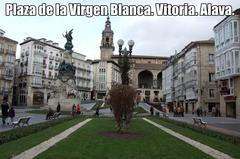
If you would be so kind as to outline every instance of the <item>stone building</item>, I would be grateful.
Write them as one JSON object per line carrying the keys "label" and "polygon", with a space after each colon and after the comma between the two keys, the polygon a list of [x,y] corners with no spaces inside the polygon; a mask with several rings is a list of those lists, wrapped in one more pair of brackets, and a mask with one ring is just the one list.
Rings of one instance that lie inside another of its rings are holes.
{"label": "stone building", "polygon": [[8,101],[11,105],[12,103],[12,98],[16,98],[14,97],[13,96],[13,88],[14,70],[14,65],[16,57],[16,52],[17,44],[18,42],[9,38],[4,36],[5,32],[4,31],[0,29],[0,102],[1,104],[4,96],[8,97]]}
{"label": "stone building", "polygon": [[[170,60],[167,65],[163,72],[163,80],[164,84],[169,83],[170,86],[165,86],[164,91],[164,98],[167,103],[172,107],[179,106],[183,106],[186,113],[190,112],[195,113],[196,109],[200,107],[208,113],[212,113],[213,109],[219,108],[219,95],[216,84],[214,80],[215,67],[214,62],[214,41],[210,39],[210,40],[199,41],[195,41],[190,43],[179,53],[170,58]],[[170,83],[170,78],[172,78]]]}
{"label": "stone building", "polygon": [[220,100],[220,112],[222,116],[237,118],[240,118],[240,59],[240,8],[234,11],[235,16],[228,16],[220,22],[213,28],[215,35],[215,65],[216,63],[215,72],[215,76],[218,83],[219,92],[221,93]]}
{"label": "stone building", "polygon": [[94,74],[93,79],[93,84],[94,94],[93,92],[94,99],[104,99],[111,87],[116,84],[121,83],[120,70],[118,63],[112,60],[111,58],[113,55],[114,48],[113,39],[114,33],[111,28],[111,23],[109,17],[107,17],[107,21],[105,23],[105,27],[103,31],[102,32],[102,36],[100,50],[100,60],[96,60],[92,61],[92,65]]}
{"label": "stone building", "polygon": [[[155,56],[136,55],[133,48],[133,53],[130,59],[131,64],[131,68],[129,72],[130,81],[130,85],[131,85],[138,90],[140,97],[141,95],[141,100],[145,99],[146,101],[153,102],[159,102],[162,98],[162,75],[161,71],[163,66],[168,58],[167,57]],[[100,54],[101,59],[93,61],[94,79],[94,88],[96,92],[97,98],[101,98],[104,97],[114,84],[121,83],[121,77],[119,67],[118,65],[119,53],[116,55],[113,54],[115,48],[113,42],[113,37],[114,33],[111,28],[111,24],[109,16],[105,24],[105,28],[102,33],[102,37],[100,49],[101,53]]]}
{"label": "stone building", "polygon": [[[136,55],[133,54],[130,59],[131,64],[131,68],[129,73],[130,81],[129,83],[137,90],[141,98],[141,100],[145,100],[148,102],[161,102],[163,97],[162,90],[162,69],[168,58],[166,57],[156,56]],[[119,57],[119,55],[114,55],[113,54],[112,59],[117,62]]]}
{"label": "stone building", "polygon": [[[18,105],[37,106],[42,106],[47,105],[48,101],[53,90],[53,88],[56,83],[56,79],[58,75],[58,68],[60,64],[63,59],[63,53],[64,49],[60,48],[58,44],[44,38],[36,39],[28,37],[20,44],[21,48],[21,56],[19,62],[19,74],[15,77],[19,79],[17,85],[18,86],[16,92],[18,92]],[[73,52],[73,61],[76,68],[76,73],[77,83],[78,89],[82,95],[82,99],[90,99],[90,95],[92,86],[92,71],[91,64],[85,61],[85,56],[81,54]]]}

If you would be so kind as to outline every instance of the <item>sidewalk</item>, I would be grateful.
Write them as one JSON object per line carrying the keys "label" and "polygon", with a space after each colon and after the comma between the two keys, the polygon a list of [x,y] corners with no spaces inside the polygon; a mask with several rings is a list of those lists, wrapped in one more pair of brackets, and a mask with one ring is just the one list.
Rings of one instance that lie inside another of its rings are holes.
{"label": "sidewalk", "polygon": [[[202,117],[203,121],[207,122],[207,128],[211,130],[226,134],[227,135],[235,136],[240,137],[240,119],[229,118],[225,117],[218,117],[204,116]],[[195,114],[184,114],[184,117],[175,117],[174,118],[173,113],[169,113],[169,119],[175,120],[177,121],[184,122],[189,124],[193,124],[193,122],[192,118],[198,116]],[[148,104],[144,103],[140,103],[140,106],[149,112],[150,108],[150,107]],[[154,109],[154,115],[155,114],[156,114],[155,112],[159,112],[161,117],[162,112]]]}

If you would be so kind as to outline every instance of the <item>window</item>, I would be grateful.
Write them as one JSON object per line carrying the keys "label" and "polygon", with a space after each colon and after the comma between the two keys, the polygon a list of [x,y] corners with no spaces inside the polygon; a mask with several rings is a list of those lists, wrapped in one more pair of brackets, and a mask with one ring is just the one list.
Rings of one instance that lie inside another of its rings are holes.
{"label": "window", "polygon": [[238,42],[238,25],[237,21],[234,21],[234,25],[233,23],[234,27],[234,42]]}
{"label": "window", "polygon": [[212,98],[214,97],[214,89],[209,89],[209,97]]}
{"label": "window", "polygon": [[212,64],[214,63],[214,54],[209,54],[209,63]]}
{"label": "window", "polygon": [[213,73],[209,73],[209,82],[213,82],[215,79],[214,75],[216,74]]}

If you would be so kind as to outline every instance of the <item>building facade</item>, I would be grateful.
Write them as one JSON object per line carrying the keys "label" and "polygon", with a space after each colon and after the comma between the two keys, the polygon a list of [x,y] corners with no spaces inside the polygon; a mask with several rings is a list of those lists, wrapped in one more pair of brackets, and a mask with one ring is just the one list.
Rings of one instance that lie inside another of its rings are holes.
{"label": "building facade", "polygon": [[3,97],[8,97],[8,101],[11,105],[12,103],[12,99],[16,97],[13,96],[13,91],[14,73],[14,65],[16,57],[16,53],[17,43],[16,41],[4,36],[4,31],[0,29],[0,103],[2,103],[3,99]]}
{"label": "building facade", "polygon": [[219,90],[221,95],[220,98],[220,111],[223,116],[236,118],[240,118],[240,88],[239,90],[240,84],[240,9],[237,9],[234,16],[229,16],[224,19],[214,27],[215,39],[215,65],[216,63],[215,72],[216,70],[215,76],[218,83]]}
{"label": "building facade", "polygon": [[[162,75],[161,70],[164,64],[168,58],[166,57],[153,56],[135,55],[134,56],[134,52],[130,59],[131,64],[131,68],[129,72],[129,77],[130,79],[129,84],[133,86],[138,92],[141,98],[141,100],[145,100],[149,102],[160,102],[162,98]],[[91,63],[93,63],[94,81],[94,90],[96,91],[97,99],[104,97],[114,84],[121,83],[121,77],[120,70],[118,64],[119,55],[114,55],[113,53],[115,48],[113,42],[113,37],[114,33],[111,28],[111,24],[109,16],[105,24],[105,28],[102,33],[102,37],[100,49],[101,53],[100,54],[100,60],[96,60]]]}
{"label": "building facade", "polygon": [[[162,69],[163,67],[166,63],[168,58],[166,57],[156,56],[136,55],[132,55],[130,58],[131,68],[129,72],[129,79],[130,77],[129,85],[132,85],[138,91],[138,95],[140,96],[142,101],[144,100],[147,102],[157,102],[157,103],[161,102],[163,97],[162,90]],[[112,59],[117,62],[119,57],[119,55],[114,55],[113,54]]]}
{"label": "building facade", "polygon": [[105,23],[105,27],[103,31],[102,32],[102,36],[100,48],[100,60],[96,60],[92,61],[93,73],[94,73],[93,80],[93,87],[94,91],[93,93],[94,99],[103,99],[107,96],[108,92],[112,87],[113,85],[121,83],[120,69],[118,63],[112,60],[113,53],[114,49],[113,39],[114,33],[111,28],[111,23],[109,17],[107,17],[107,19]]}
{"label": "building facade", "polygon": [[[19,74],[15,77],[19,78],[17,85],[18,99],[18,105],[37,106],[42,106],[47,105],[49,99],[53,91],[53,87],[55,86],[58,74],[58,68],[60,64],[63,60],[63,56],[64,50],[58,44],[44,38],[38,39],[31,38],[27,38],[20,44],[21,48],[21,56],[19,62]],[[76,67],[76,80],[79,90],[82,94],[82,99],[89,99],[92,85],[92,69],[89,63],[85,61],[85,56],[74,52],[73,55],[73,62]]]}
{"label": "building facade", "polygon": [[184,107],[186,113],[190,112],[193,113],[200,107],[208,113],[212,113],[212,111],[219,108],[219,95],[216,83],[214,79],[215,68],[214,63],[214,40],[206,40],[204,41],[197,41],[189,43],[181,52],[171,57],[166,67],[163,72],[164,83],[169,84],[169,86],[166,86],[164,90],[164,99],[168,105],[172,107],[176,107],[180,106]]}

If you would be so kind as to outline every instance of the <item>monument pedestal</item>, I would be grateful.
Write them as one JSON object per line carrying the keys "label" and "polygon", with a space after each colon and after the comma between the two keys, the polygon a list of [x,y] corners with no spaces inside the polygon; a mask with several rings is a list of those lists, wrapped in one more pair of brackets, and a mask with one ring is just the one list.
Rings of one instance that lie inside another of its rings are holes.
{"label": "monument pedestal", "polygon": [[72,29],[63,36],[67,39],[67,43],[65,45],[65,49],[63,52],[63,58],[64,60],[60,63],[59,68],[59,73],[57,78],[56,85],[52,88],[52,92],[48,101],[48,106],[46,107],[51,107],[55,111],[58,104],[59,102],[61,106],[61,110],[70,111],[71,111],[73,104],[78,105],[76,104],[80,104],[80,97],[81,97],[77,89],[75,79],[76,79],[75,74],[76,68],[73,64],[72,57],[72,47],[73,49],[72,40],[72,33],[73,29]]}
{"label": "monument pedestal", "polygon": [[76,86],[74,80],[71,80],[71,79],[66,82],[62,82],[62,81],[58,79],[56,82],[56,85],[54,89],[53,94],[52,92],[50,98],[48,101],[48,107],[51,107],[55,111],[59,101],[61,106],[61,110],[70,111],[71,111],[73,105],[74,103],[77,107],[77,104],[80,104],[81,100],[80,99],[80,95],[76,89]]}

